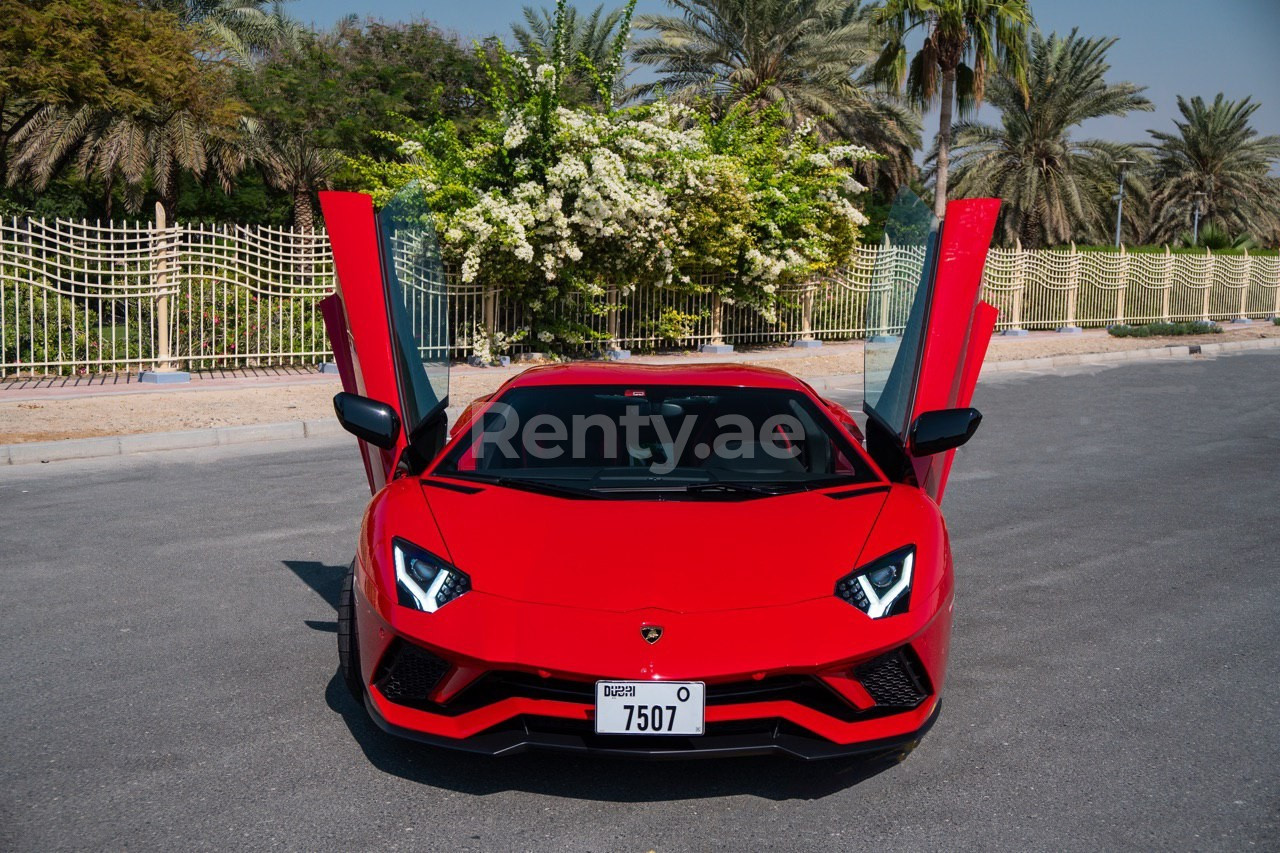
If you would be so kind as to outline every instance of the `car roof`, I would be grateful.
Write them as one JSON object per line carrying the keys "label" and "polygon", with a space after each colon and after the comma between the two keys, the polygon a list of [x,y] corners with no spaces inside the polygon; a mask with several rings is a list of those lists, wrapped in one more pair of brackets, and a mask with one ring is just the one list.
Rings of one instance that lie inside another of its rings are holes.
{"label": "car roof", "polygon": [[738,364],[665,365],[624,364],[613,362],[576,362],[530,368],[507,382],[506,388],[554,385],[607,385],[631,383],[653,385],[657,384],[771,388],[807,391],[809,386],[790,374],[778,369]]}

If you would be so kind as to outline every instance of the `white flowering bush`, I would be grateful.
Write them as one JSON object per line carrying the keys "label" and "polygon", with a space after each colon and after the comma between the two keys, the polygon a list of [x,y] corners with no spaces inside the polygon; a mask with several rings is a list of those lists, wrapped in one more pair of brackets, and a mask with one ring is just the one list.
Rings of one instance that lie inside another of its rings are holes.
{"label": "white flowering bush", "polygon": [[495,364],[501,356],[509,355],[512,347],[521,342],[529,335],[530,330],[527,326],[519,328],[509,334],[500,330],[489,330],[477,322],[472,328],[470,334],[464,334],[460,342],[462,346],[471,348],[471,357],[481,365]]}
{"label": "white flowering bush", "polygon": [[506,55],[494,74],[490,99],[499,118],[482,124],[464,141],[447,122],[386,137],[398,142],[399,162],[355,161],[354,168],[379,202],[413,179],[422,182],[446,259],[465,282],[495,283],[521,297],[533,318],[533,339],[544,345],[582,343],[591,332],[567,327],[550,321],[557,300],[571,294],[588,303],[601,303],[611,287],[626,293],[640,284],[703,291],[714,281],[724,297],[773,313],[778,287],[844,263],[853,251],[859,227],[867,222],[854,203],[863,188],[852,178],[855,163],[876,156],[861,147],[824,145],[809,128],[787,131],[778,113],[733,111],[713,122],[702,109],[662,103],[613,111],[565,107],[559,100],[557,67],[547,64],[532,68],[523,58]]}

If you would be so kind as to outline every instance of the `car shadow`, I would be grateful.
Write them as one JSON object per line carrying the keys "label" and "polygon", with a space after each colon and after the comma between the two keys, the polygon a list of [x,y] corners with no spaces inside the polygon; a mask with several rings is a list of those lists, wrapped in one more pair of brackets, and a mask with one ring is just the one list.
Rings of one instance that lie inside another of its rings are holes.
{"label": "car shadow", "polygon": [[[430,785],[462,793],[485,795],[514,790],[579,799],[615,802],[641,802],[705,798],[746,794],[774,800],[819,799],[853,786],[894,766],[897,760],[838,759],[808,762],[778,757],[760,757],[708,760],[643,761],[539,752],[495,758],[431,747],[389,735],[374,724],[365,709],[349,693],[336,670],[325,691],[326,704],[342,719],[370,762],[382,771],[421,784]],[[330,565],[314,561],[282,560],[283,564],[335,609],[348,565]],[[309,619],[304,622],[315,631],[336,632],[336,622]]]}
{"label": "car shadow", "polygon": [[[282,563],[326,601],[332,609],[336,612],[343,579],[349,569],[349,565],[330,565],[314,561],[282,560]],[[306,620],[307,625],[318,630],[336,632],[336,623]]]}
{"label": "car shadow", "polygon": [[894,766],[899,760],[836,759],[809,762],[778,757],[764,757],[655,761],[576,756],[542,752],[495,758],[431,747],[389,735],[374,724],[363,707],[350,694],[337,671],[327,686],[325,697],[330,708],[341,717],[370,762],[381,771],[412,781],[461,793],[481,795],[515,791],[586,800],[633,803],[748,795],[774,800],[819,799],[847,789]]}

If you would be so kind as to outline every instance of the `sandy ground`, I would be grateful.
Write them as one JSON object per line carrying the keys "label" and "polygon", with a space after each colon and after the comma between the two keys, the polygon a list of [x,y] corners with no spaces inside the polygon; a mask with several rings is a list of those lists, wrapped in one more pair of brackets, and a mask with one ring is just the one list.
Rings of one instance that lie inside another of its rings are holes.
{"label": "sandy ground", "polygon": [[[0,391],[0,444],[331,418],[333,395],[340,387],[336,376],[298,375],[196,380],[178,390],[137,384],[97,385],[85,384],[38,388],[11,383]],[[987,356],[988,362],[1204,343],[1212,343],[1280,336],[1280,326],[1256,324],[1240,330],[1228,326],[1222,334],[1168,338],[1113,338],[1099,330],[1066,337],[1052,332],[1034,333],[1023,338],[995,337]],[[828,344],[815,351],[783,347],[747,350],[730,357],[736,362],[784,369],[802,378],[862,373],[862,343]],[[517,371],[460,367],[452,372],[451,402],[459,407],[477,396],[491,391]],[[635,357],[634,363],[711,363],[729,358],[688,354],[684,355]]]}

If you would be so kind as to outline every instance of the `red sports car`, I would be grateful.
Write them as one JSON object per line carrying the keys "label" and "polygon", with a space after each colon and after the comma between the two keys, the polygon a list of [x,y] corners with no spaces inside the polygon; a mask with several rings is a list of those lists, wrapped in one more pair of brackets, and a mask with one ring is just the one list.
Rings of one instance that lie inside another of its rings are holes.
{"label": "red sports car", "polygon": [[866,348],[865,435],[849,412],[782,371],[730,365],[676,367],[586,363],[529,369],[471,405],[448,427],[448,322],[439,255],[419,193],[411,187],[378,214],[364,194],[326,193],[321,197],[335,257],[338,292],[322,305],[345,390],[334,399],[338,418],[358,438],[373,494],[339,606],[339,658],[344,681],[383,730],[427,743],[488,754],[508,754],[532,748],[662,757],[780,753],[806,758],[908,752],[937,717],[946,670],[953,605],[952,559],[940,504],[954,450],[972,435],[981,417],[969,404],[996,315],[977,295],[998,201],[953,201],[944,225],[916,222],[921,249],[868,309],[886,334]]}

